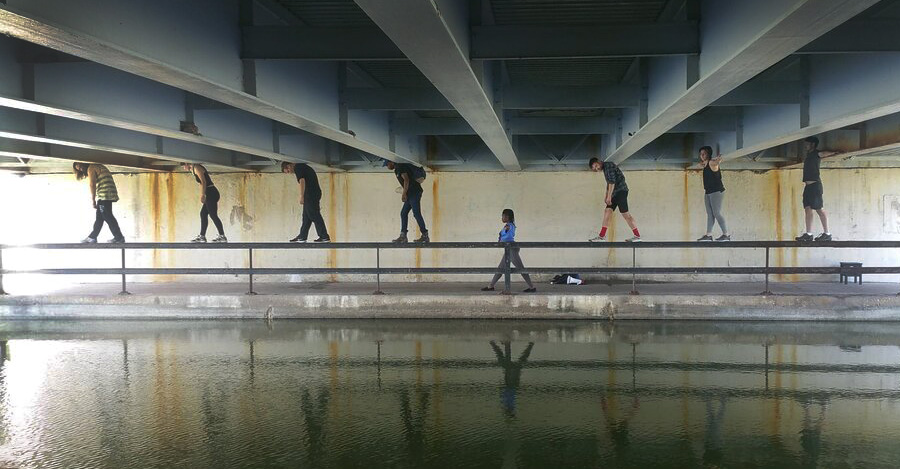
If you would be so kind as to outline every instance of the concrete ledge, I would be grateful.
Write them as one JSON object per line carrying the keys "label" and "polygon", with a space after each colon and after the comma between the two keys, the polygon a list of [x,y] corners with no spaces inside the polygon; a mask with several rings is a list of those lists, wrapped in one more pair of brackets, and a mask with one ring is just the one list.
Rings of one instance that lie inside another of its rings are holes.
{"label": "concrete ledge", "polygon": [[692,295],[660,294],[631,296],[626,294],[534,294],[530,295],[440,294],[405,294],[387,295],[355,294],[303,294],[266,294],[251,296],[239,293],[203,295],[190,294],[80,295],[73,294],[12,296],[0,297],[0,317],[8,319],[54,318],[101,319],[234,319],[263,318],[270,307],[274,318],[336,319],[547,319],[679,320],[864,321],[900,321],[900,297],[888,294],[843,296],[822,294],[786,295]]}

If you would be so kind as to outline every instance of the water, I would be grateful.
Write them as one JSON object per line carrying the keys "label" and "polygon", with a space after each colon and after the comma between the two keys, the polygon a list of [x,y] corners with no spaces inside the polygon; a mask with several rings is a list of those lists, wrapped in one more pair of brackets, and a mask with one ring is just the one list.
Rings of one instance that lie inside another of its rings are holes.
{"label": "water", "polygon": [[900,325],[869,324],[644,323],[419,321],[415,322],[308,321],[208,322],[9,322],[0,326],[0,467],[118,468],[135,467],[399,467],[781,467],[899,467],[900,459]]}

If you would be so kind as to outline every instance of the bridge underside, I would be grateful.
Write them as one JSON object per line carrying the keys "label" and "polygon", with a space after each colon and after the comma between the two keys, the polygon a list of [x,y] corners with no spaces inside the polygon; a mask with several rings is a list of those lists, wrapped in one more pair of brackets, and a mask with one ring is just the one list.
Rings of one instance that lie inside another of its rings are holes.
{"label": "bridge underside", "polygon": [[267,0],[123,1],[0,0],[0,170],[26,173],[59,172],[73,160],[101,162],[126,171],[173,171],[181,161],[205,163],[214,171],[276,171],[275,161],[306,161],[321,171],[374,171],[384,159],[413,162],[441,171],[555,171],[583,169],[591,156],[611,160],[631,169],[684,169],[704,144],[717,147],[732,169],[768,170],[798,164],[801,138],[819,134],[823,147],[846,153],[828,164],[835,167],[900,167],[900,0],[626,0],[622,1],[418,0]]}

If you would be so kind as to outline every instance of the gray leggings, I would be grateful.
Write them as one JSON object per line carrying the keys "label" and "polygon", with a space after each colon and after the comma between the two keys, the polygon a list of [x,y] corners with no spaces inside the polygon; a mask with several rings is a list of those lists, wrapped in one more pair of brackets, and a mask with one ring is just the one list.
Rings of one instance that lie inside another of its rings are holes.
{"label": "gray leggings", "polygon": [[721,213],[721,210],[724,197],[724,191],[722,191],[705,195],[705,204],[707,215],[707,232],[711,233],[716,221],[719,225],[724,234],[728,232],[725,220]]}
{"label": "gray leggings", "polygon": [[[520,269],[525,269],[525,267],[519,253],[520,249],[518,248],[513,248],[509,250],[510,254],[510,261],[513,267]],[[496,273],[491,282],[490,286],[494,287],[499,280],[504,275],[501,273]],[[534,287],[529,275],[527,274],[521,274],[530,289]],[[500,270],[504,269],[507,261],[506,255],[505,253],[498,267]]]}

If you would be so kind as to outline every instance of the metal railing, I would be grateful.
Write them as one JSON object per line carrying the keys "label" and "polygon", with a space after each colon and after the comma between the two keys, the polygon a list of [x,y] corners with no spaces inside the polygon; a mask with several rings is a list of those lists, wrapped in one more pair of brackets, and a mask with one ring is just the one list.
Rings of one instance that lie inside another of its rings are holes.
{"label": "metal railing", "polygon": [[[589,274],[632,274],[632,294],[637,294],[637,274],[740,274],[765,276],[765,290],[761,293],[770,295],[769,276],[783,274],[838,274],[849,272],[840,267],[771,267],[770,260],[771,249],[799,248],[840,249],[852,248],[873,249],[900,249],[900,241],[842,241],[820,242],[772,241],[734,241],[729,242],[613,242],[599,243],[577,242],[529,242],[511,243],[489,242],[435,242],[424,244],[403,244],[376,242],[307,244],[284,243],[185,243],[61,244],[0,245],[0,294],[6,294],[3,287],[3,275],[16,274],[121,275],[122,294],[127,295],[126,275],[247,275],[249,280],[249,295],[255,295],[253,284],[255,275],[268,275],[363,274],[376,276],[376,294],[381,294],[381,275],[394,274],[494,274],[500,272],[504,277],[504,292],[509,294],[512,274],[529,274],[574,272]],[[506,255],[514,248],[527,249],[631,249],[633,264],[629,267],[531,267],[515,270],[509,263],[510,255],[505,256],[506,262],[502,268],[492,267],[381,267],[381,252],[385,250],[428,249],[503,249]],[[650,249],[765,249],[765,265],[756,267],[637,267],[637,252]],[[120,267],[96,268],[57,268],[22,270],[3,269],[3,251],[26,248],[52,250],[118,250],[122,253]],[[125,266],[127,250],[247,250],[249,266],[216,268],[194,267],[154,268]],[[254,251],[267,250],[374,250],[375,267],[254,267]],[[899,274],[900,267],[861,267],[849,271],[850,275],[865,274]]]}

